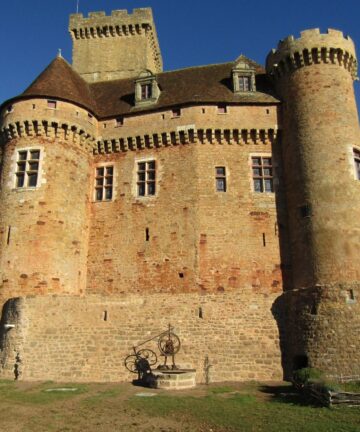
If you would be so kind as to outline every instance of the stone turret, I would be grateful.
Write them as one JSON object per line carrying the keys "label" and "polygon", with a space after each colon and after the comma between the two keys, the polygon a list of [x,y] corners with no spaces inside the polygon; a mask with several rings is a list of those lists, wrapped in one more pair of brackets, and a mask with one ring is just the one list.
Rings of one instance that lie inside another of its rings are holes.
{"label": "stone turret", "polygon": [[[63,293],[77,295],[85,292],[87,245],[90,164],[97,125],[97,121],[90,111],[87,84],[76,75],[64,59],[58,56],[22,95],[3,105],[0,114],[0,139],[3,152],[0,189],[0,217],[1,225],[0,248],[0,302],[12,297],[53,293]],[[75,98],[81,101],[76,105],[71,101]]]}
{"label": "stone turret", "polygon": [[70,16],[69,30],[73,41],[73,67],[86,81],[93,82],[135,77],[143,70],[148,69],[155,73],[162,71],[162,59],[151,8],[134,9],[131,15],[125,10],[114,10],[109,17],[103,12],[93,12],[85,19],[82,14],[74,14]]}
{"label": "stone turret", "polygon": [[277,49],[272,51],[267,57],[267,71],[273,78],[277,92],[283,101],[282,120],[283,125],[282,150],[288,209],[289,227],[294,289],[299,290],[291,294],[293,303],[288,305],[290,320],[294,320],[287,353],[296,364],[296,358],[308,358],[309,364],[336,375],[342,372],[349,375],[360,373],[356,351],[360,350],[358,334],[360,324],[358,299],[360,283],[360,183],[355,161],[360,142],[358,118],[353,87],[353,82],[358,68],[353,41],[338,31],[330,29],[325,35],[316,29],[303,31],[298,39],[291,36],[280,42]]}

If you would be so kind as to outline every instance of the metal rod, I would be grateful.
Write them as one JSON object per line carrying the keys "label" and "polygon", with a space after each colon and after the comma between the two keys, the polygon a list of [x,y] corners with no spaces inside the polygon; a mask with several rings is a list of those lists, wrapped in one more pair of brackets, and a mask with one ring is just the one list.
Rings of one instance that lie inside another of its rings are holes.
{"label": "metal rod", "polygon": [[145,341],[140,343],[137,345],[133,347],[135,349],[147,343],[160,337],[165,334],[169,334],[174,328],[169,325],[169,329],[149,339]]}

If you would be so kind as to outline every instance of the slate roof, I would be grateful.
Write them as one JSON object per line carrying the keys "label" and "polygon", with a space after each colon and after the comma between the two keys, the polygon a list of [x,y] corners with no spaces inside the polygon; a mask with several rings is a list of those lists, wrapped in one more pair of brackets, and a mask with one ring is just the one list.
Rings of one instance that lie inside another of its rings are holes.
{"label": "slate roof", "polygon": [[89,85],[86,82],[78,73],[74,71],[70,64],[66,60],[58,55],[24,92],[19,96],[31,97],[29,96],[36,97],[40,96],[43,97],[56,98],[76,103],[85,107],[95,112],[96,108]]}
{"label": "slate roof", "polygon": [[156,104],[142,107],[135,107],[135,78],[99,82],[89,84],[61,57],[57,57],[24,92],[12,100],[34,97],[45,97],[69,101],[88,109],[100,119],[108,118],[140,112],[167,108],[189,104],[214,103],[243,104],[272,104],[280,102],[274,95],[271,83],[261,66],[242,55],[238,60],[246,61],[256,69],[256,92],[236,94],[232,91],[232,70],[236,62],[194,67],[173,71],[160,73],[156,75],[161,92],[159,99]]}

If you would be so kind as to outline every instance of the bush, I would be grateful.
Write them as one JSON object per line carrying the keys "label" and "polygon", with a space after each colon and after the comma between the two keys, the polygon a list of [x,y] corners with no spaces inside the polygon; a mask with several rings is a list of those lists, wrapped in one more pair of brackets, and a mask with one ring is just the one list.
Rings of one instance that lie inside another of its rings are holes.
{"label": "bush", "polygon": [[312,368],[303,368],[295,371],[293,375],[293,382],[295,386],[299,388],[303,388],[304,386],[314,382],[319,382],[323,380],[323,373],[320,371],[316,369]]}

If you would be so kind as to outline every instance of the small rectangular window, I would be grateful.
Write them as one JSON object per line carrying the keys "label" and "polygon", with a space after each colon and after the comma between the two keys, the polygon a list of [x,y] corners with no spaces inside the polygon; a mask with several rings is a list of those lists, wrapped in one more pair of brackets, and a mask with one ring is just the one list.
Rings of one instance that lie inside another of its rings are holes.
{"label": "small rectangular window", "polygon": [[18,152],[17,159],[17,163],[15,183],[17,188],[29,187],[33,188],[37,186],[38,181],[38,177],[40,162],[40,150],[35,150],[31,149],[29,150],[22,150]]}
{"label": "small rectangular window", "polygon": [[123,117],[119,117],[117,118],[116,119],[116,127],[120,127],[124,125],[124,119]]}
{"label": "small rectangular window", "polygon": [[52,100],[48,100],[47,103],[47,107],[52,109],[56,109],[57,107],[57,101]]}
{"label": "small rectangular window", "polygon": [[95,175],[95,201],[108,201],[112,200],[113,194],[113,179],[114,171],[113,166],[107,166],[103,167],[97,167]]}
{"label": "small rectangular window", "polygon": [[216,167],[215,170],[216,190],[218,192],[226,192],[226,168],[224,167]]}
{"label": "small rectangular window", "polygon": [[152,97],[152,84],[148,83],[146,84],[142,84],[141,87],[141,99],[151,99]]}
{"label": "small rectangular window", "polygon": [[227,112],[227,106],[224,104],[220,104],[219,106],[218,104],[217,111],[218,109],[218,114],[226,114]]}
{"label": "small rectangular window", "polygon": [[257,156],[252,158],[252,172],[254,192],[263,193],[265,192],[268,193],[274,192],[273,185],[273,175],[272,158],[267,156],[263,157],[264,156]]}
{"label": "small rectangular window", "polygon": [[156,194],[156,161],[147,161],[145,162],[139,162],[137,172],[137,184],[138,196],[152,196]]}
{"label": "small rectangular window", "polygon": [[172,118],[177,118],[181,116],[181,110],[180,108],[176,108],[172,110]]}
{"label": "small rectangular window", "polygon": [[353,148],[353,153],[355,168],[355,174],[357,179],[360,180],[360,150],[354,149]]}
{"label": "small rectangular window", "polygon": [[246,92],[250,91],[251,89],[251,77],[249,76],[239,76],[239,91]]}

